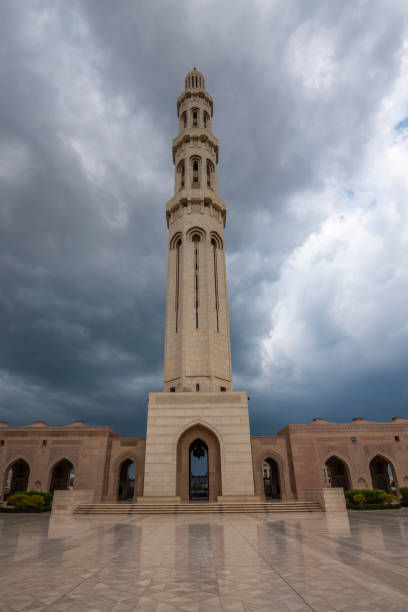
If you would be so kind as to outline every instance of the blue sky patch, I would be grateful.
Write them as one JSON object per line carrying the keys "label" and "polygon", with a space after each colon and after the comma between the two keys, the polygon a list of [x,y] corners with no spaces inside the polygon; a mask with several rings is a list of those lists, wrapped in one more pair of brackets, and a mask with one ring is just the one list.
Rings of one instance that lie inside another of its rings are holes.
{"label": "blue sky patch", "polygon": [[402,120],[395,126],[395,130],[398,131],[404,130],[404,129],[408,128],[408,117],[406,117],[406,118]]}

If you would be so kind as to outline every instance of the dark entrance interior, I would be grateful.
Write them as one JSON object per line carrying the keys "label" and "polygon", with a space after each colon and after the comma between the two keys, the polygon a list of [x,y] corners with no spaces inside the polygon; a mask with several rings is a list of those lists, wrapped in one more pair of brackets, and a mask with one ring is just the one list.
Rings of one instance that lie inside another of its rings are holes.
{"label": "dark entrance interior", "polygon": [[209,486],[208,463],[208,448],[205,442],[200,439],[197,439],[191,443],[189,450],[190,463],[189,498],[191,501],[198,500],[209,501]]}
{"label": "dark entrance interior", "polygon": [[376,456],[370,463],[370,468],[373,486],[374,489],[380,489],[392,494],[396,494],[396,487],[393,466],[381,456]]}
{"label": "dark entrance interior", "polygon": [[50,487],[50,492],[52,493],[56,490],[67,490],[73,488],[74,470],[74,466],[68,459],[63,459],[57,463],[53,469]]}
{"label": "dark entrance interior", "polygon": [[338,458],[334,456],[326,461],[326,478],[327,484],[331,487],[337,487],[342,488],[345,490],[350,490],[350,484],[347,471],[347,468],[344,462]]}
{"label": "dark entrance interior", "polygon": [[279,471],[279,467],[276,461],[269,457],[264,460],[263,466],[263,470],[264,492],[266,498],[275,499],[281,499],[281,489]]}
{"label": "dark entrance interior", "polygon": [[136,467],[134,462],[129,459],[123,461],[120,467],[119,475],[118,496],[118,501],[130,502],[133,501],[135,484]]}
{"label": "dark entrance interior", "polygon": [[29,475],[30,471],[28,463],[23,459],[19,459],[11,466],[10,466],[6,480],[5,494],[5,498],[12,495],[17,492],[22,492],[26,491],[28,487],[28,483]]}

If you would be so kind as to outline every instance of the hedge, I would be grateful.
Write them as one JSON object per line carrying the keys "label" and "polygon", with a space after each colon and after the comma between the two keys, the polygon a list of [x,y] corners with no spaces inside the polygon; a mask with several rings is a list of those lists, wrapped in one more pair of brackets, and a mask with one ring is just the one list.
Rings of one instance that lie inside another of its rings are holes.
{"label": "hedge", "polygon": [[46,512],[51,510],[52,498],[53,497],[51,493],[38,491],[26,491],[24,492],[18,492],[9,497],[7,501],[7,507],[0,508],[0,512]]}
{"label": "hedge", "polygon": [[400,487],[401,501],[401,505],[407,507],[408,505],[408,487]]}
{"label": "hedge", "polygon": [[371,509],[382,509],[384,506],[388,508],[389,506],[399,505],[399,498],[384,491],[379,489],[370,490],[366,489],[361,490],[353,489],[345,492],[347,507],[354,509],[357,506],[362,509],[367,509],[367,507]]}

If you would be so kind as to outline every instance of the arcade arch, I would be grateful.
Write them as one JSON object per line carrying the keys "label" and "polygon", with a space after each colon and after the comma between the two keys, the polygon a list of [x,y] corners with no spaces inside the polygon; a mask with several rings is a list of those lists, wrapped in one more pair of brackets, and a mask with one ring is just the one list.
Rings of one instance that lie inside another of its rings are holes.
{"label": "arcade arch", "polygon": [[276,460],[270,457],[264,459],[262,466],[263,476],[263,491],[266,498],[275,499],[281,499],[282,497],[280,477],[279,466]]}
{"label": "arcade arch", "polygon": [[343,460],[338,457],[333,455],[325,462],[324,471],[325,479],[327,487],[335,487],[342,488],[345,490],[351,490],[351,482],[349,474],[349,470],[347,464]]}
{"label": "arcade arch", "polygon": [[117,494],[117,500],[124,502],[132,502],[134,498],[135,493],[136,471],[136,464],[130,459],[128,458],[122,461],[119,467],[118,487]]}
{"label": "arcade arch", "polygon": [[373,489],[381,489],[391,494],[395,494],[397,491],[397,482],[395,469],[392,463],[384,457],[380,455],[376,455],[370,462],[370,470]]}
{"label": "arcade arch", "polygon": [[75,471],[74,466],[68,459],[64,458],[57,462],[51,470],[49,492],[52,493],[56,490],[68,490],[74,488],[74,483]]}
{"label": "arcade arch", "polygon": [[4,497],[5,499],[17,492],[22,492],[27,490],[30,471],[29,464],[24,459],[20,458],[12,462],[9,466],[6,471],[4,491]]}

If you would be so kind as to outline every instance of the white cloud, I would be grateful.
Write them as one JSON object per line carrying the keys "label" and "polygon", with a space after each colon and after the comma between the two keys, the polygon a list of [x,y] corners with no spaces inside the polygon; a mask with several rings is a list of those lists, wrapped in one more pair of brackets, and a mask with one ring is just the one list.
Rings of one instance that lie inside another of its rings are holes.
{"label": "white cloud", "polygon": [[[401,59],[401,73],[380,107],[374,132],[367,141],[362,160],[356,160],[354,172],[349,175],[349,184],[341,184],[334,176],[323,195],[309,194],[314,206],[321,204],[322,222],[284,261],[278,283],[264,287],[262,311],[267,303],[270,313],[270,329],[262,341],[263,384],[291,392],[303,392],[316,384],[326,385],[359,372],[368,372],[377,368],[387,369],[390,363],[406,358],[408,334],[407,308],[408,300],[408,142],[397,135],[394,128],[400,119],[408,96],[408,74],[406,56]],[[305,212],[310,210],[311,204],[306,198],[303,204]],[[302,205],[296,200],[295,209],[300,216]]]}

